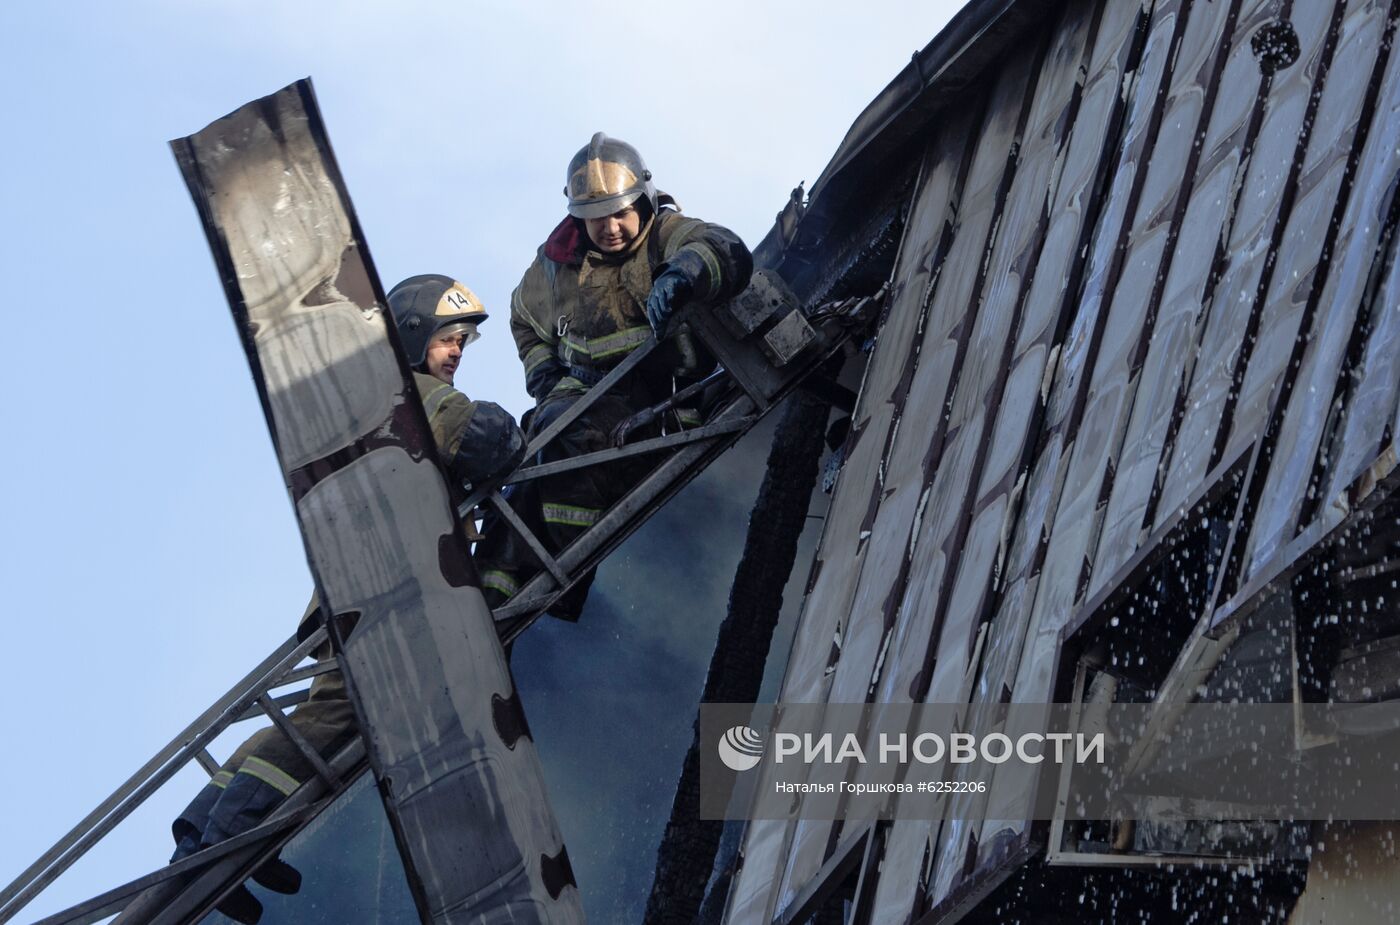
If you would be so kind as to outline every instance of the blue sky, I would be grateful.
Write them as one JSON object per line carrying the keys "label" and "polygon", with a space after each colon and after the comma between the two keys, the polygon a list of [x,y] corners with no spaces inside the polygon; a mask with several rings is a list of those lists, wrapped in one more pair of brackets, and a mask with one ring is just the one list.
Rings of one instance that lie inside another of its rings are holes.
{"label": "blue sky", "polygon": [[[727,225],[756,245],[799,180],[814,181],[856,115],[949,18],[960,2],[621,4],[493,4],[132,0],[0,4],[0,99],[7,131],[0,157],[0,272],[12,325],[0,344],[0,396],[7,433],[0,455],[0,690],[5,760],[0,761],[0,881],[7,882],[291,630],[310,587],[302,550],[252,384],[194,211],[166,145],[247,101],[310,74],[379,274],[386,287],[408,274],[439,271],[464,279],[495,314],[458,375],[458,387],[520,413],[529,405],[505,322],[510,291],[562,210],[563,167],[594,131],[604,130],[638,145],[658,180],[689,212]],[[32,919],[156,865],[168,849],[167,820],[200,781],[193,772],[22,918]]]}

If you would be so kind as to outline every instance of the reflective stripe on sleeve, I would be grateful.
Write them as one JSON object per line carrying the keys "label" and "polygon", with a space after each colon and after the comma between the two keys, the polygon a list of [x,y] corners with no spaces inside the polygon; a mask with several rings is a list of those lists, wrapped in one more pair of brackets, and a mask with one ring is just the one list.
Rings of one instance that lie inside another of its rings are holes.
{"label": "reflective stripe on sleeve", "polygon": [[249,756],[238,769],[238,773],[248,774],[270,785],[285,795],[289,795],[296,790],[300,782],[270,762],[255,756]]}
{"label": "reflective stripe on sleeve", "polygon": [[685,219],[685,226],[673,234],[667,242],[667,253],[664,258],[668,260],[676,253],[696,238],[703,229],[704,223],[695,219]]}
{"label": "reflective stripe on sleeve", "polygon": [[509,597],[518,592],[520,585],[515,579],[512,573],[497,569],[487,569],[481,572],[482,587],[496,590]]}
{"label": "reflective stripe on sleeve", "polygon": [[522,287],[518,286],[511,295],[511,308],[512,322],[522,320],[532,328],[538,337],[547,344],[551,342],[555,335],[553,331],[543,328],[525,303],[520,291]]}
{"label": "reflective stripe on sleeve", "polygon": [[560,342],[565,363],[571,363],[574,357],[598,360],[629,352],[647,341],[653,335],[649,324],[627,328],[614,333],[595,338],[576,338],[567,334]]}
{"label": "reflective stripe on sleeve", "polygon": [[564,376],[551,390],[550,395],[566,392],[584,392],[588,390],[588,387],[578,379],[571,376]]}
{"label": "reflective stripe on sleeve", "polygon": [[525,356],[524,365],[527,376],[542,364],[553,358],[555,352],[549,345],[539,344],[529,350]]}
{"label": "reflective stripe on sleeve", "polygon": [[588,339],[589,352],[594,359],[598,359],[630,351],[643,343],[653,334],[649,324],[625,329],[603,337]]}
{"label": "reflective stripe on sleeve", "polygon": [[544,522],[570,526],[588,527],[597,522],[602,514],[602,510],[572,505],[552,503],[546,503],[541,506]]}
{"label": "reflective stripe on sleeve", "polygon": [[701,257],[705,264],[708,272],[709,291],[697,295],[702,298],[707,298],[722,289],[722,271],[721,266],[711,248],[702,244],[697,244],[690,249]]}

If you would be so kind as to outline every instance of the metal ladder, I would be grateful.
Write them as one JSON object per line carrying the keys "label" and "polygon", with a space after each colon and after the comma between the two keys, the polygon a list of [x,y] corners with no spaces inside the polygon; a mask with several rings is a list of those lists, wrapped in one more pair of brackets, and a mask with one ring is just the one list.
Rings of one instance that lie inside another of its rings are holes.
{"label": "metal ladder", "polygon": [[[853,405],[855,396],[825,377],[824,366],[851,343],[852,335],[869,327],[887,292],[833,302],[804,313],[779,276],[760,269],[748,289],[722,307],[687,310],[677,317],[718,360],[720,373],[697,385],[728,384],[708,420],[699,426],[565,460],[519,468],[499,483],[476,488],[457,510],[462,519],[475,518],[486,504],[495,508],[505,526],[518,533],[544,567],[494,613],[502,643],[512,641],[707,466],[748,431],[793,390],[806,385],[839,405]],[[165,924],[200,920],[368,769],[366,744],[359,736],[328,760],[314,750],[288,721],[284,711],[308,699],[307,689],[273,697],[271,691],[339,668],[335,657],[296,667],[328,639],[323,626],[303,640],[290,637],[197,718],[0,893],[0,925],[9,921],[181,769],[195,761],[212,777],[220,767],[206,747],[231,724],[265,715],[306,757],[317,772],[256,827],[41,920],[37,925],[87,925],[122,911],[119,922]],[[666,453],[653,470],[568,547],[552,556],[500,492],[501,487],[640,455]],[[528,445],[529,460],[641,363],[658,345],[653,338],[634,351]]]}
{"label": "metal ladder", "polygon": [[[0,923],[13,919],[22,909],[185,766],[195,761],[212,777],[220,767],[206,747],[231,724],[266,714],[309,757],[315,753],[288,723],[283,709],[307,699],[304,691],[272,699],[270,691],[338,668],[334,657],[305,668],[295,667],[328,639],[324,628],[317,628],[304,642],[290,637],[199,716],[0,893]],[[328,762],[316,753],[318,773],[286,800],[258,827],[110,890],[41,921],[77,925],[98,921],[124,909],[134,897],[154,888],[170,899],[187,877],[202,872],[201,880],[216,872],[225,880],[245,867],[249,873],[345,789],[365,766],[365,745],[358,738]]]}
{"label": "metal ladder", "polygon": [[[489,504],[500,513],[502,521],[524,541],[544,567],[508,601],[494,611],[503,643],[512,641],[714,459],[746,433],[789,392],[806,382],[842,404],[853,406],[854,398],[821,374],[822,367],[848,342],[850,332],[863,326],[883,300],[884,289],[872,296],[824,304],[808,315],[800,311],[795,297],[778,275],[760,269],[745,293],[710,311],[688,311],[681,316],[699,340],[720,362],[717,374],[682,391],[692,393],[717,379],[727,380],[728,390],[704,424],[672,433],[565,460],[523,467],[505,479],[503,486],[608,463],[636,455],[665,452],[670,454],[581,536],[553,557],[495,487],[474,492],[458,509],[467,518],[478,505]],[[653,338],[632,352],[600,382],[529,443],[526,459],[532,458],[648,357],[658,344]],[[657,418],[660,406],[642,411],[631,420]],[[677,393],[666,405],[686,396]]]}

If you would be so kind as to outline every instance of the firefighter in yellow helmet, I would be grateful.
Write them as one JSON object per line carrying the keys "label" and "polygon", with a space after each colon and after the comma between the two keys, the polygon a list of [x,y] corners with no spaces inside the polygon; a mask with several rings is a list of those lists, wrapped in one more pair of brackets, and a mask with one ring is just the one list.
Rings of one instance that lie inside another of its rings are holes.
{"label": "firefighter in yellow helmet", "polygon": [[[654,336],[668,340],[618,387],[602,397],[541,452],[541,463],[608,449],[614,427],[630,415],[669,396],[675,380],[704,374],[713,363],[684,330],[669,331],[670,316],[688,303],[718,303],[745,289],[752,271],[752,256],[739,238],[726,228],[683,215],[672,197],[657,190],[651,174],[634,146],[599,132],[571,158],[566,175],[567,216],[552,231],[511,297],[511,328],[525,372],[527,388],[538,404],[529,425],[532,437],[546,428],[633,350]],[[522,483],[511,496],[520,511],[544,531],[545,546],[554,553],[590,526],[643,475],[655,459],[633,458]],[[494,607],[511,596],[541,566],[511,531],[494,530],[477,552],[486,600]],[[589,578],[578,592],[551,612],[576,620]]]}
{"label": "firefighter in yellow helmet", "polygon": [[[466,346],[479,338],[478,325],[488,317],[479,299],[464,284],[444,275],[419,275],[397,284],[387,297],[442,463],[447,467],[449,491],[455,504],[465,497],[463,482],[480,483],[512,471],[524,456],[525,437],[511,415],[495,403],[473,401],[452,386]],[[250,829],[315,772],[309,762],[281,731],[274,727],[260,730],[242,744],[171,826],[177,845],[172,861]],[[356,720],[339,670],[316,676],[308,699],[289,714],[289,719],[311,746],[328,759],[356,734]],[[272,860],[253,873],[254,879],[269,889],[291,894],[299,888],[301,875],[280,860]],[[239,922],[256,923],[261,913],[261,903],[243,886],[222,902],[219,910]],[[302,619],[298,634],[306,638],[319,622],[318,607],[314,598]]]}

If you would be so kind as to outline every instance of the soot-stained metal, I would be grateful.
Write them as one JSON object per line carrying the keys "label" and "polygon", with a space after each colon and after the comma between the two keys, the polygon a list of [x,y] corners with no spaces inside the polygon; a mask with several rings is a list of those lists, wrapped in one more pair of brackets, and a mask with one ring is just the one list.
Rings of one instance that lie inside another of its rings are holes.
{"label": "soot-stained metal", "polygon": [[300,81],[173,144],[200,213],[243,341],[301,529],[320,598],[327,613],[360,615],[348,635],[340,621],[327,620],[422,921],[447,923],[498,920],[562,923],[583,921],[577,892],[544,786],[537,756],[437,460],[430,432],[334,158],[308,81]]}

